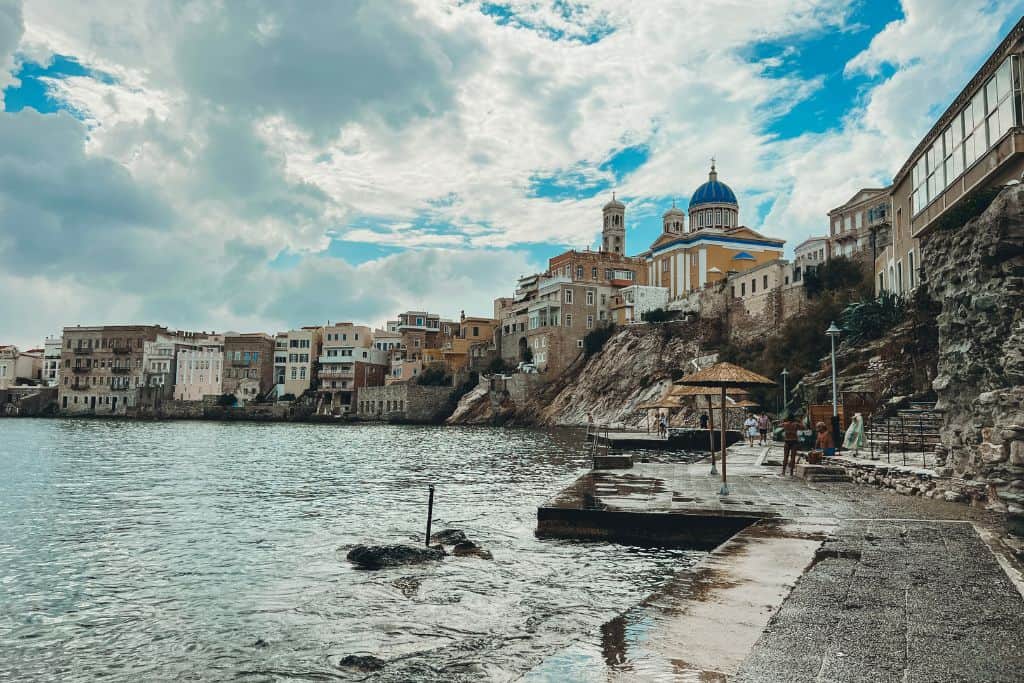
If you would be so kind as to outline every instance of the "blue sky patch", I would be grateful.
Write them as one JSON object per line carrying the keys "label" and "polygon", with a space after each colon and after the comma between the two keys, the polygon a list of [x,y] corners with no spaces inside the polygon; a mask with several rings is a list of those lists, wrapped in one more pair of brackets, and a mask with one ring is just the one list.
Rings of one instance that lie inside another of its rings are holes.
{"label": "blue sky patch", "polygon": [[54,113],[63,109],[77,116],[80,115],[65,103],[52,97],[44,79],[61,79],[71,77],[87,76],[105,83],[115,83],[115,79],[108,74],[90,69],[84,66],[73,57],[62,55],[55,55],[49,65],[44,65],[31,61],[21,61],[13,75],[20,80],[20,84],[9,86],[3,90],[4,100],[4,110],[8,112],[17,112],[29,107],[41,113]]}
{"label": "blue sky patch", "polygon": [[840,127],[845,116],[858,105],[862,95],[868,87],[888,79],[895,71],[887,65],[874,78],[859,74],[848,78],[842,73],[847,62],[868,47],[872,39],[889,23],[903,18],[902,8],[897,0],[859,2],[848,17],[846,30],[819,32],[801,38],[762,42],[754,45],[746,56],[748,60],[762,65],[764,74],[769,77],[797,77],[803,80],[822,79],[821,87],[773,120],[765,131],[781,139],[789,139],[808,133],[819,133]]}
{"label": "blue sky patch", "polygon": [[[586,45],[595,44],[615,31],[613,27],[601,21],[590,21],[581,26],[583,33],[568,35],[564,30],[531,22],[530,20],[517,14],[508,2],[483,2],[480,7],[480,12],[491,18],[499,25],[531,30],[553,41],[568,40]],[[579,23],[584,21],[583,13],[585,8],[578,3],[567,0],[556,0],[552,5],[568,23]]]}

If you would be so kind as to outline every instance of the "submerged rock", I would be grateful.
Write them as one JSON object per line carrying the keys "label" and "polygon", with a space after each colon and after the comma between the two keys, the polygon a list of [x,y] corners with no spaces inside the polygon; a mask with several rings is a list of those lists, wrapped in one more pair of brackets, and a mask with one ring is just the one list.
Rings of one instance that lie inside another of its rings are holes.
{"label": "submerged rock", "polygon": [[436,544],[453,545],[467,541],[468,539],[464,531],[457,529],[451,528],[439,531],[431,535],[430,541]]}
{"label": "submerged rock", "polygon": [[392,585],[400,590],[405,597],[410,598],[416,594],[422,581],[417,577],[411,576],[405,576],[397,579],[392,582]]}
{"label": "submerged rock", "polygon": [[488,560],[493,559],[493,555],[488,551],[480,547],[472,541],[466,540],[455,545],[452,549],[452,555],[459,557],[473,556]]}
{"label": "submerged rock", "polygon": [[401,544],[375,546],[357,545],[348,552],[347,560],[364,569],[378,569],[383,567],[407,565],[439,560],[444,557],[444,552],[435,548],[431,548]]}
{"label": "submerged rock", "polygon": [[261,638],[259,638],[253,643],[253,647],[260,648],[265,648],[269,646],[268,642]]}
{"label": "submerged rock", "polygon": [[379,658],[367,655],[348,655],[339,660],[338,667],[355,669],[360,671],[367,672],[378,671],[384,668],[386,662]]}

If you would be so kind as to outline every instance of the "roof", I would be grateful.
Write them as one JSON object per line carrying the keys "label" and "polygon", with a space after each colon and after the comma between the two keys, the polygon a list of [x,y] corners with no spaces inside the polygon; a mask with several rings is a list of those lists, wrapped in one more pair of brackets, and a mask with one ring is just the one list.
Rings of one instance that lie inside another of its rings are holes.
{"label": "roof", "polygon": [[736,365],[725,362],[721,362],[691,375],[685,376],[675,383],[684,386],[713,387],[743,387],[755,385],[763,385],[774,386],[775,382],[758,374]]}
{"label": "roof", "polygon": [[696,206],[708,204],[729,204],[738,205],[736,197],[734,193],[728,185],[716,179],[712,179],[698,187],[691,197],[689,207],[692,209]]}
{"label": "roof", "polygon": [[848,200],[844,203],[832,209],[827,213],[830,215],[839,212],[861,202],[865,202],[870,199],[876,199],[881,195],[888,195],[891,191],[892,185],[882,188],[863,188],[859,190]]}
{"label": "roof", "polygon": [[603,209],[606,210],[610,208],[615,208],[624,209],[625,205],[621,202],[616,199],[614,191],[611,200],[604,205]]}

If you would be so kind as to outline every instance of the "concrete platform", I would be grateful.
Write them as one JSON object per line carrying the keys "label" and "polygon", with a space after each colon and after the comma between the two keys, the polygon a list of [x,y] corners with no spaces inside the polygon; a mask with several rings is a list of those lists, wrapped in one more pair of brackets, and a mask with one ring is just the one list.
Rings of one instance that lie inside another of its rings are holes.
{"label": "concrete platform", "polygon": [[[692,452],[707,452],[711,441],[707,430],[695,429],[685,429],[683,430],[673,430],[672,434],[666,437],[654,432],[628,431],[610,431],[591,435],[592,438],[602,442],[607,442],[610,448],[621,450],[637,449],[642,450],[676,450]],[[727,447],[742,440],[739,431],[726,431]],[[713,436],[715,450],[721,449],[720,431],[714,431]]]}
{"label": "concrete platform", "polygon": [[741,529],[760,519],[804,519],[827,516],[829,498],[792,477],[781,477],[778,469],[760,466],[765,449],[737,445],[730,448],[727,460],[730,494],[720,497],[721,475],[710,475],[710,461],[668,464],[637,463],[630,470],[602,470],[589,472],[538,509],[537,534],[541,536],[617,541],[627,543],[707,549],[714,548]]}

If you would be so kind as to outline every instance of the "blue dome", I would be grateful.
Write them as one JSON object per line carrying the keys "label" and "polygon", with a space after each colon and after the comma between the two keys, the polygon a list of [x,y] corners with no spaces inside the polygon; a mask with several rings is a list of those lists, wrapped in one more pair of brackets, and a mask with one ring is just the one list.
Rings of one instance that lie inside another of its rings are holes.
{"label": "blue dome", "polygon": [[730,187],[724,183],[716,179],[712,179],[698,187],[692,196],[689,203],[689,208],[705,204],[729,204],[738,205],[736,197]]}

